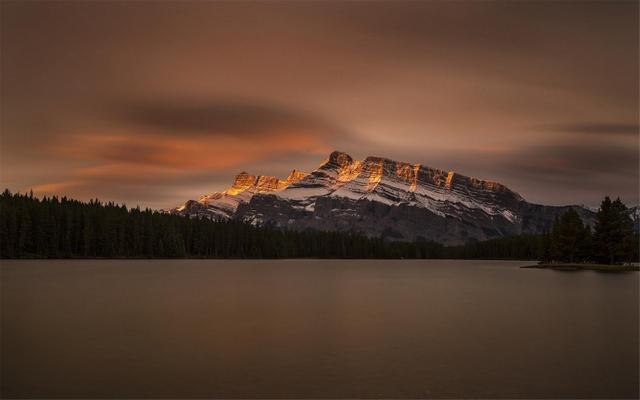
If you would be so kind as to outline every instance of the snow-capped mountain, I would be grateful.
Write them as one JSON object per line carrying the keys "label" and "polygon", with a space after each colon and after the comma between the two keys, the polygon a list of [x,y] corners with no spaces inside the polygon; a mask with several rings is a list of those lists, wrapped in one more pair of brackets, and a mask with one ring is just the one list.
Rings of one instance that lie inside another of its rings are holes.
{"label": "snow-capped mountain", "polygon": [[203,196],[197,201],[191,200],[171,211],[182,215],[240,219],[255,224],[266,224],[293,229],[347,230],[377,236],[381,235],[394,240],[431,240],[448,244],[459,244],[474,240],[480,240],[525,233],[539,233],[551,226],[555,217],[570,208],[576,209],[587,223],[592,223],[594,213],[582,207],[570,206],[559,207],[538,205],[526,202],[521,196],[499,183],[467,177],[456,173],[379,157],[368,157],[363,160],[355,160],[346,153],[335,151],[315,170],[309,174],[295,170],[284,180],[269,176],[253,176],[243,172],[238,175],[233,185],[227,190]]}
{"label": "snow-capped mountain", "polygon": [[281,180],[273,176],[255,176],[242,172],[237,175],[233,184],[230,188],[222,192],[215,192],[207,195],[201,196],[199,200],[190,200],[181,206],[171,210],[170,212],[180,214],[192,216],[203,216],[215,219],[228,219],[233,217],[239,204],[249,202],[254,195],[258,194],[273,193],[282,191],[292,184],[298,182],[308,174],[294,169],[291,173],[285,180]]}

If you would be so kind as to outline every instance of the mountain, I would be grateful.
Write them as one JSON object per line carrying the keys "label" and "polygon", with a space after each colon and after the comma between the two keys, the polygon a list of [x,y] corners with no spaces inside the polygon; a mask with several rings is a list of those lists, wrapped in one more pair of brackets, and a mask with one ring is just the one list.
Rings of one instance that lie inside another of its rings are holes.
{"label": "mountain", "polygon": [[170,212],[184,215],[226,219],[233,218],[260,225],[267,224],[297,230],[305,229],[351,231],[403,241],[426,240],[451,245],[512,235],[540,233],[551,226],[555,218],[570,208],[576,209],[586,223],[592,224],[595,213],[581,206],[546,206],[527,202],[520,195],[499,183],[469,177],[453,172],[377,157],[368,157],[363,160],[355,160],[346,153],[334,151],[318,168],[309,174],[295,170],[284,180],[269,176],[254,176],[243,172],[238,174],[233,185],[227,190],[206,195],[197,200],[190,200]]}
{"label": "mountain", "polygon": [[233,184],[230,188],[222,192],[216,192],[202,196],[198,201],[190,200],[181,206],[171,210],[171,213],[193,216],[202,216],[214,219],[228,219],[233,218],[239,204],[249,202],[254,195],[261,194],[280,192],[288,187],[304,178],[308,174],[294,169],[286,180],[281,180],[273,176],[255,176],[242,172],[237,175]]}

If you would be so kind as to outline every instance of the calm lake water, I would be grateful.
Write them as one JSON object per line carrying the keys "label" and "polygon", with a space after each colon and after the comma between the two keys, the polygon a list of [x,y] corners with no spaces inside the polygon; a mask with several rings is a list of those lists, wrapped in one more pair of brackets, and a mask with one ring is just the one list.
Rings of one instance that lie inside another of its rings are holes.
{"label": "calm lake water", "polygon": [[421,397],[571,397],[638,397],[639,273],[565,272],[518,268],[527,262],[481,261],[295,260],[233,261],[224,260],[12,261],[1,261],[2,397],[223,397],[227,398],[276,397]]}

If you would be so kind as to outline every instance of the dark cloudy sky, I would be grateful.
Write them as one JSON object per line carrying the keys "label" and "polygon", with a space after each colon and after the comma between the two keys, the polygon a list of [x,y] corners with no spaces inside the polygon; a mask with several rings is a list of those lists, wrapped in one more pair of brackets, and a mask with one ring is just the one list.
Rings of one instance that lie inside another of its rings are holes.
{"label": "dark cloudy sky", "polygon": [[292,167],[311,171],[334,148],[356,156],[379,155],[502,182],[535,203],[596,205],[603,195],[622,196],[627,203],[638,203],[638,1],[435,2],[216,2],[119,2],[1,1],[1,175],[2,187],[122,202],[160,208],[169,207],[206,192],[224,189],[238,171],[285,176]]}

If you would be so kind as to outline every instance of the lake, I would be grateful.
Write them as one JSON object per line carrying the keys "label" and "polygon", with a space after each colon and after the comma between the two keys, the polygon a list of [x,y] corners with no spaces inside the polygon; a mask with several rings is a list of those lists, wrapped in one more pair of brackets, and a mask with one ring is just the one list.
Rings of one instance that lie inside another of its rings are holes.
{"label": "lake", "polygon": [[298,398],[341,397],[446,398],[473,397],[638,398],[639,273],[610,273],[519,269],[528,262],[423,260],[99,260],[1,261],[2,397],[151,397]]}

